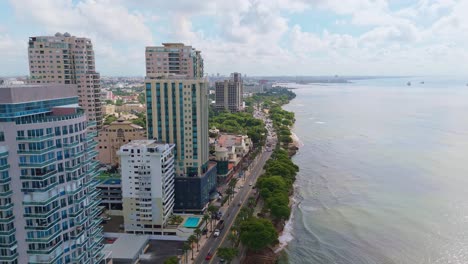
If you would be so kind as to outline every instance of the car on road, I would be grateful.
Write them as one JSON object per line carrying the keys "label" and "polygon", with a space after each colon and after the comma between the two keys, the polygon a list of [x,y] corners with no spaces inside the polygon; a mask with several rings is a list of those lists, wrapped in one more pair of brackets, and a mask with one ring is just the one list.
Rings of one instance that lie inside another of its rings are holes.
{"label": "car on road", "polygon": [[254,184],[251,182],[250,181],[249,186],[252,186]]}
{"label": "car on road", "polygon": [[207,257],[206,255],[205,260],[211,260],[213,256],[211,252],[208,252]]}
{"label": "car on road", "polygon": [[225,263],[225,261],[222,257],[219,262],[220,263]]}
{"label": "car on road", "polygon": [[243,204],[240,202],[239,201],[238,206],[241,206]]}
{"label": "car on road", "polygon": [[215,238],[219,236],[220,234],[220,230],[219,229],[215,229],[214,233],[213,234],[213,235]]}

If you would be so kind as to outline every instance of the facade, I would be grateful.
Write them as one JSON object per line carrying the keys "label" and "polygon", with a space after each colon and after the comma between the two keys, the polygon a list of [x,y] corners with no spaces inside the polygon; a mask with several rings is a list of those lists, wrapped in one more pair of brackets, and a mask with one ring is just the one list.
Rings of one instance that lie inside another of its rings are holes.
{"label": "facade", "polygon": [[100,178],[99,183],[96,188],[100,191],[98,198],[100,201],[100,206],[102,206],[106,209],[108,214],[113,215],[122,215],[123,206],[122,203],[122,186],[120,177],[107,177],[105,178]]}
{"label": "facade", "polygon": [[54,36],[44,36],[30,37],[28,44],[28,52],[31,83],[38,83],[76,84],[79,98],[79,104],[85,111],[88,117],[90,124],[96,123],[99,129],[103,120],[103,115],[101,107],[101,102],[100,75],[96,71],[93,47],[91,39],[72,36],[68,33],[62,34],[57,32]]}
{"label": "facade", "polygon": [[243,110],[243,83],[242,78],[240,73],[234,73],[231,75],[231,79],[217,82],[215,84],[215,108],[218,110],[226,110],[232,112],[237,112]]}
{"label": "facade", "polygon": [[113,122],[109,125],[103,126],[99,134],[98,139],[98,150],[99,152],[98,159],[101,163],[112,166],[117,166],[119,163],[119,157],[117,154],[117,152],[123,144],[124,145],[133,140],[140,140],[146,138],[146,132],[144,128],[122,119]]}
{"label": "facade", "polygon": [[120,106],[115,106],[115,112],[122,113],[120,112],[129,113],[142,113],[146,111],[146,109],[144,105],[134,103],[136,104],[124,104]]}
{"label": "facade", "polygon": [[158,143],[154,140],[135,140],[121,147],[118,153],[121,160],[121,171],[123,206],[124,226],[126,233],[133,233],[142,234],[146,231],[151,232],[164,227],[168,219],[172,214],[175,200],[174,183],[175,171],[174,164],[175,160],[174,155],[174,144],[170,144]]}
{"label": "facade", "polygon": [[203,78],[203,60],[201,56],[201,52],[196,50],[190,46],[186,46],[181,43],[163,43],[162,46],[158,46],[146,47],[146,73],[147,77],[156,77],[165,76],[173,74],[186,76],[188,78]]}
{"label": "facade", "polygon": [[222,182],[229,178],[232,172],[240,167],[243,158],[249,153],[253,146],[251,139],[246,135],[240,135],[222,134],[216,139],[214,144],[215,150],[215,157],[217,164],[218,180]]}
{"label": "facade", "polygon": [[[191,47],[180,44],[163,44],[163,47],[146,47],[147,69],[147,75],[145,80],[147,108],[147,135],[149,139],[154,139],[160,142],[175,144],[176,192],[174,210],[178,212],[194,211],[199,212],[204,210],[209,201],[210,194],[215,191],[216,183],[216,166],[209,165],[208,118],[208,82],[203,76],[203,60],[199,52]],[[159,69],[155,63],[165,61],[173,63],[173,67],[168,70]],[[189,66],[185,69],[186,60]]]}
{"label": "facade", "polygon": [[97,163],[93,160],[97,153],[94,149],[96,144],[93,140],[96,133],[89,130],[90,124],[83,109],[78,106],[78,98],[75,85],[40,84],[14,86],[0,86],[0,259],[0,263],[100,263],[103,258],[101,243],[103,239],[100,223],[95,176]]}

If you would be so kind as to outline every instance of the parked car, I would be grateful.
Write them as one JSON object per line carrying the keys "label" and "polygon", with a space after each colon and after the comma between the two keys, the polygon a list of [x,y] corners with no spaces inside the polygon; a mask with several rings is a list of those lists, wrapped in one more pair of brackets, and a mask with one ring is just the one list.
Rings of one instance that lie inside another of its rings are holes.
{"label": "parked car", "polygon": [[212,253],[210,252],[209,251],[205,259],[206,260],[211,260],[212,256]]}

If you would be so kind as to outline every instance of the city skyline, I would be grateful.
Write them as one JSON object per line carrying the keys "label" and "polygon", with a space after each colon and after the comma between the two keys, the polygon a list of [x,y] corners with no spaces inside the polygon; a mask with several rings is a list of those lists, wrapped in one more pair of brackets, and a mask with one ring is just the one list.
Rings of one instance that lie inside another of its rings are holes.
{"label": "city skyline", "polygon": [[111,1],[105,0],[41,1],[19,0],[0,3],[0,53],[3,59],[0,63],[0,76],[28,75],[27,42],[30,36],[53,35],[57,32],[64,32],[92,39],[96,55],[96,67],[104,76],[145,76],[145,58],[142,52],[146,46],[158,45],[162,42],[182,42],[202,50],[206,64],[205,73],[210,74],[220,73],[226,75],[236,70],[251,75],[463,75],[468,71],[468,52],[463,48],[468,37],[459,33],[468,30],[468,20],[463,14],[468,8],[468,1],[463,0],[457,1],[389,1],[351,0],[344,4],[340,1],[310,1],[298,0],[252,1],[242,0],[225,2],[207,1],[196,3],[189,1],[143,1],[136,3],[127,0]]}

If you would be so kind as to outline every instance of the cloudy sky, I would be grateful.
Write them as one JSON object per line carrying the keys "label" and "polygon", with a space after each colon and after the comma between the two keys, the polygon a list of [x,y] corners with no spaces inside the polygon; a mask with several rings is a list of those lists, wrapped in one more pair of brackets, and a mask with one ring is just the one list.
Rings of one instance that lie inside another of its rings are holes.
{"label": "cloudy sky", "polygon": [[76,36],[85,36],[91,38],[95,47],[97,70],[105,75],[143,76],[145,72],[144,61],[144,46],[159,45],[163,42],[183,42],[201,50],[205,60],[205,72],[226,74],[236,70],[251,75],[452,75],[468,76],[468,0],[442,0],[438,1],[420,0],[207,0],[1,0],[0,5],[0,76],[28,74],[27,49],[28,37],[68,32]]}

